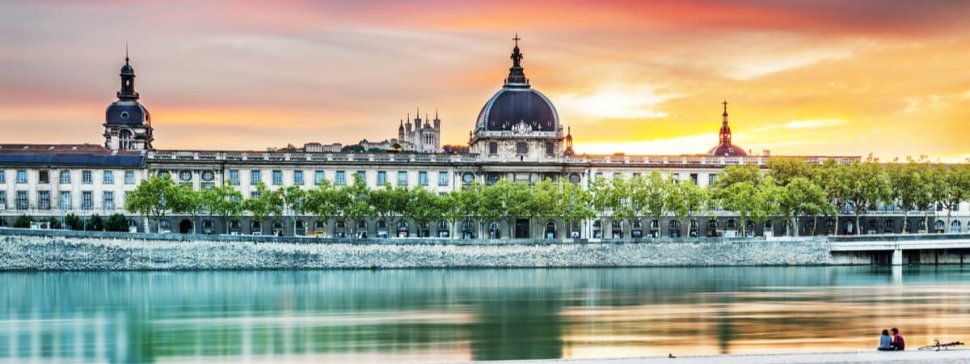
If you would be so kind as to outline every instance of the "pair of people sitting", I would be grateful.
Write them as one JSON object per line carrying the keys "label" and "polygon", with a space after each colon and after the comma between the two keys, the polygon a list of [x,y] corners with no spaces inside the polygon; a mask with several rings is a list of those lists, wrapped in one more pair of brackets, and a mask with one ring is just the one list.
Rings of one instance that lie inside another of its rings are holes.
{"label": "pair of people sitting", "polygon": [[891,328],[892,336],[890,336],[890,330],[883,330],[880,339],[879,348],[878,346],[877,350],[882,351],[901,351],[905,350],[905,341],[902,335],[900,334],[898,328]]}

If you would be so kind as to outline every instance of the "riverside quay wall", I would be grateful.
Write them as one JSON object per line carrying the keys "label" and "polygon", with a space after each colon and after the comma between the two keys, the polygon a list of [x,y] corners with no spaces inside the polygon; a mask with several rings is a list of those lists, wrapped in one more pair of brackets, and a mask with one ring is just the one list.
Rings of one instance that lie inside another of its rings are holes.
{"label": "riverside quay wall", "polygon": [[[77,270],[248,270],[271,269],[362,269],[385,268],[525,268],[548,267],[639,267],[662,266],[775,266],[798,265],[877,264],[889,257],[867,254],[833,254],[829,239],[818,237],[779,240],[751,239],[664,239],[592,241],[506,240],[378,239],[325,239],[286,237],[108,233],[49,230],[0,229],[0,270],[72,271]],[[950,259],[946,262],[963,263],[962,255],[959,260]]]}

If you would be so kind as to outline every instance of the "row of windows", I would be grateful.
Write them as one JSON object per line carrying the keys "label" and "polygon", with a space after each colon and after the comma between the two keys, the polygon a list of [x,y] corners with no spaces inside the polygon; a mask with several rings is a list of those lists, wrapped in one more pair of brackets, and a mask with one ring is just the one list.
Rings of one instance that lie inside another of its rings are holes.
{"label": "row of windows", "polygon": [[[29,180],[28,170],[16,170],[14,174],[16,184],[26,184]],[[114,184],[115,180],[115,171],[105,170],[101,174],[101,184]],[[50,184],[50,171],[46,170],[39,170],[37,173],[37,184]],[[67,184],[71,183],[72,177],[71,171],[67,170],[61,170],[58,175],[58,181],[62,184]],[[90,184],[94,183],[94,173],[90,170],[81,170],[81,182],[85,184]],[[124,184],[135,184],[135,178],[134,171],[129,170],[124,172]],[[0,183],[6,183],[6,171],[0,171]]]}
{"label": "row of windows", "polygon": [[[699,185],[699,173],[690,173],[689,178],[694,184]],[[717,175],[716,173],[709,173],[708,176],[708,185],[713,185],[716,179]],[[616,179],[624,176],[619,172],[612,172],[612,178]],[[670,176],[675,180],[681,180],[680,173],[674,173]],[[602,172],[596,172],[596,178],[604,178],[604,173]],[[631,174],[633,178],[637,178],[641,176],[641,173],[635,172]]]}
{"label": "row of windows", "polygon": [[[524,155],[529,153],[529,148],[528,143],[524,142],[517,142],[516,145],[516,155]],[[545,152],[547,156],[555,156],[555,147],[554,143],[550,142],[545,142]],[[490,142],[488,145],[488,151],[490,155],[498,155],[498,142]]]}
{"label": "row of windows", "polygon": [[[11,206],[7,206],[7,198],[6,191],[0,191],[0,209],[6,209],[9,207],[19,210],[27,210],[31,209],[44,210],[50,210],[56,208],[63,210],[70,210],[74,209],[72,195],[72,191],[57,191],[57,205],[52,204],[52,191],[36,191],[37,195],[35,205],[30,205],[30,201],[28,197],[28,191],[16,191],[14,194],[14,204]],[[101,209],[106,210],[114,210],[122,206],[116,205],[115,194],[113,191],[102,191]],[[93,191],[82,191],[80,210],[93,210],[95,206],[95,199]]]}
{"label": "row of windows", "polygon": [[[256,185],[263,181],[262,170],[249,170],[249,181],[250,185]],[[334,183],[337,185],[345,185],[349,183],[347,176],[347,171],[339,170],[334,173]],[[270,184],[275,185],[283,185],[283,170],[272,170]],[[240,170],[229,170],[229,182],[233,185],[241,185]],[[418,184],[421,186],[430,186],[429,174],[427,171],[418,171]],[[293,185],[305,185],[304,171],[297,170],[293,172]],[[408,186],[408,171],[397,171],[397,185],[402,186]],[[438,171],[438,186],[449,186],[449,173],[446,171]],[[322,184],[326,178],[325,171],[319,170],[313,172],[313,184],[318,185]],[[387,171],[379,170],[376,177],[376,185],[384,185],[388,183],[387,175]],[[367,171],[359,170],[354,173],[354,178],[367,181]]]}

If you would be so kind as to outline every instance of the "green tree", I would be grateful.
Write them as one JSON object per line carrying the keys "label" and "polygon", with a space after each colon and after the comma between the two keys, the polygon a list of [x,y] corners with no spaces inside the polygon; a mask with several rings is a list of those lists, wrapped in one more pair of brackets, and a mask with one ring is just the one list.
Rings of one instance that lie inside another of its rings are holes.
{"label": "green tree", "polygon": [[952,211],[956,209],[962,201],[970,200],[970,169],[965,165],[940,165],[935,167],[939,169],[940,181],[934,185],[933,195],[936,202],[942,205],[947,211],[946,229],[950,229],[952,222]]}
{"label": "green tree", "polygon": [[559,182],[553,185],[551,196],[552,204],[550,214],[560,219],[566,226],[567,237],[572,237],[572,227],[579,223],[596,217],[596,213],[592,206],[590,193],[581,187],[572,183],[560,180]]}
{"label": "green tree", "polygon": [[763,177],[761,173],[758,165],[752,164],[744,164],[742,165],[734,165],[725,167],[722,171],[718,173],[714,182],[710,187],[713,194],[716,199],[722,198],[721,193],[724,193],[726,188],[736,183],[747,182],[753,186],[757,186]]}
{"label": "green tree", "polygon": [[[834,207],[828,202],[828,198],[820,187],[808,179],[803,177],[795,177],[784,187],[778,203],[779,209],[781,213],[794,228],[794,235],[798,236],[799,217],[804,216],[815,218],[820,215],[824,215],[829,216],[834,215]],[[812,234],[814,234],[814,226],[818,224],[816,219],[813,229]]]}
{"label": "green tree", "polygon": [[[846,205],[852,195],[852,178],[849,174],[853,171],[851,165],[847,165],[838,163],[833,159],[829,159],[822,165],[817,168],[816,173],[812,174],[814,182],[823,189],[830,202],[835,208],[835,212],[834,217],[836,224],[833,234],[838,235],[839,233],[838,223],[840,215],[840,209]],[[855,225],[858,226],[858,220]]]}
{"label": "green tree", "polygon": [[854,162],[843,167],[843,172],[832,177],[841,179],[826,183],[839,183],[845,186],[845,200],[852,208],[855,214],[855,228],[859,235],[863,233],[863,228],[860,222],[860,217],[868,212],[878,208],[879,203],[892,203],[894,194],[895,183],[885,166],[869,161],[864,163]]}
{"label": "green tree", "polygon": [[341,218],[350,225],[353,236],[357,236],[357,222],[364,217],[371,216],[371,206],[368,200],[369,196],[369,190],[364,181],[355,178],[355,183],[337,189],[334,195],[335,215]]}
{"label": "green tree", "polygon": [[278,205],[282,214],[280,218],[285,220],[288,215],[290,217],[289,226],[296,232],[296,222],[298,217],[304,215],[307,211],[307,191],[295,185],[280,188],[274,195],[274,204]]}
{"label": "green tree", "polygon": [[171,209],[173,213],[183,214],[191,216],[194,220],[193,225],[193,234],[197,233],[197,228],[202,216],[208,207],[205,200],[203,191],[196,191],[191,184],[180,184],[176,187],[176,191],[171,202]]}
{"label": "green tree", "polygon": [[811,178],[815,168],[809,165],[801,158],[771,157],[766,164],[769,170],[769,175],[772,176],[778,185],[783,186],[787,185],[791,180],[798,177]]}
{"label": "green tree", "polygon": [[83,229],[84,225],[84,221],[79,217],[73,214],[74,213],[70,213],[64,216],[64,226],[72,230],[79,230]]}
{"label": "green tree", "polygon": [[750,181],[741,181],[726,186],[717,188],[717,203],[722,209],[733,212],[738,215],[741,220],[741,235],[745,236],[745,222],[750,218],[754,211],[758,206],[756,199],[756,195],[758,191],[757,185]]}
{"label": "green tree", "polygon": [[46,219],[46,221],[48,224],[50,229],[61,229],[61,224],[59,220],[55,217],[51,216]]}
{"label": "green tree", "polygon": [[314,214],[320,221],[329,222],[330,218],[336,216],[338,211],[337,199],[338,191],[329,180],[324,180],[315,188],[307,191],[306,202],[306,206],[307,212]]}
{"label": "green tree", "polygon": [[670,210],[678,220],[682,220],[689,219],[708,210],[707,208],[709,204],[710,198],[707,190],[690,181],[683,181],[672,186],[670,204]]}
{"label": "green tree", "polygon": [[[156,223],[156,232],[160,227],[161,218],[167,213],[171,211],[173,206],[178,198],[178,187],[168,174],[161,176],[152,176],[144,180],[132,191],[128,193],[125,205],[125,210],[144,216],[148,219],[155,219]],[[146,220],[146,231],[148,230]]]}
{"label": "green tree", "polygon": [[377,217],[386,222],[391,228],[396,227],[399,220],[421,209],[421,207],[411,206],[412,193],[407,186],[392,187],[389,183],[381,188],[372,189],[368,191],[369,195],[367,201],[370,205],[369,213],[372,215],[368,217]]}
{"label": "green tree", "polygon": [[217,216],[221,217],[225,224],[225,233],[229,234],[229,227],[231,223],[239,220],[244,210],[242,194],[227,182],[226,184],[205,189],[201,191],[199,197],[203,201],[201,202],[208,217]]}
{"label": "green tree", "polygon": [[662,218],[674,210],[681,201],[674,201],[676,195],[673,191],[677,183],[669,177],[665,177],[658,172],[654,171],[644,177],[633,178],[629,180],[626,190],[630,197],[631,203],[629,208],[635,212],[630,216],[634,218],[637,216],[649,216],[660,222]]}
{"label": "green tree", "polygon": [[262,234],[262,226],[268,216],[273,215],[280,215],[281,206],[273,201],[277,199],[276,192],[269,189],[264,183],[260,182],[256,187],[255,194],[249,198],[245,199],[242,204],[244,209],[250,213],[253,221],[259,222],[260,228],[260,234]]}
{"label": "green tree", "polygon": [[87,224],[87,230],[92,231],[105,231],[105,221],[100,215],[96,214],[92,214],[88,219]]}
{"label": "green tree", "polygon": [[421,226],[427,224],[432,224],[442,220],[447,216],[447,207],[441,202],[446,199],[441,197],[437,194],[422,187],[420,187],[405,192],[407,198],[404,209],[404,214],[414,222],[416,226]]}
{"label": "green tree", "polygon": [[120,232],[128,232],[128,227],[127,218],[123,214],[119,213],[115,213],[107,217],[105,224],[105,228],[107,231]]}
{"label": "green tree", "polygon": [[16,228],[29,228],[31,227],[32,219],[30,216],[26,215],[20,215],[15,221],[13,227]]}

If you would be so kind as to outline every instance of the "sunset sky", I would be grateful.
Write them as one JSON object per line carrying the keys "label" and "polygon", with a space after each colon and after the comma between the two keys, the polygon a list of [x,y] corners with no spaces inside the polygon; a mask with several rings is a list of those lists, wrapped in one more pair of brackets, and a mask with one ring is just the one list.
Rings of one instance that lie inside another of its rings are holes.
{"label": "sunset sky", "polygon": [[526,75],[557,107],[563,124],[571,126],[578,153],[676,154],[705,152],[717,143],[722,100],[728,100],[735,143],[758,154],[767,148],[774,155],[868,155],[884,158],[922,155],[956,161],[970,156],[970,1],[825,0],[805,1],[312,1],[7,1],[0,2],[0,143],[100,143],[105,107],[114,100],[127,41],[142,102],[152,112],[156,149],[261,149],[311,141],[352,143],[396,137],[397,122],[420,106],[422,114],[439,109],[445,144],[464,144],[483,104],[500,86],[509,69],[513,34],[520,34]]}

